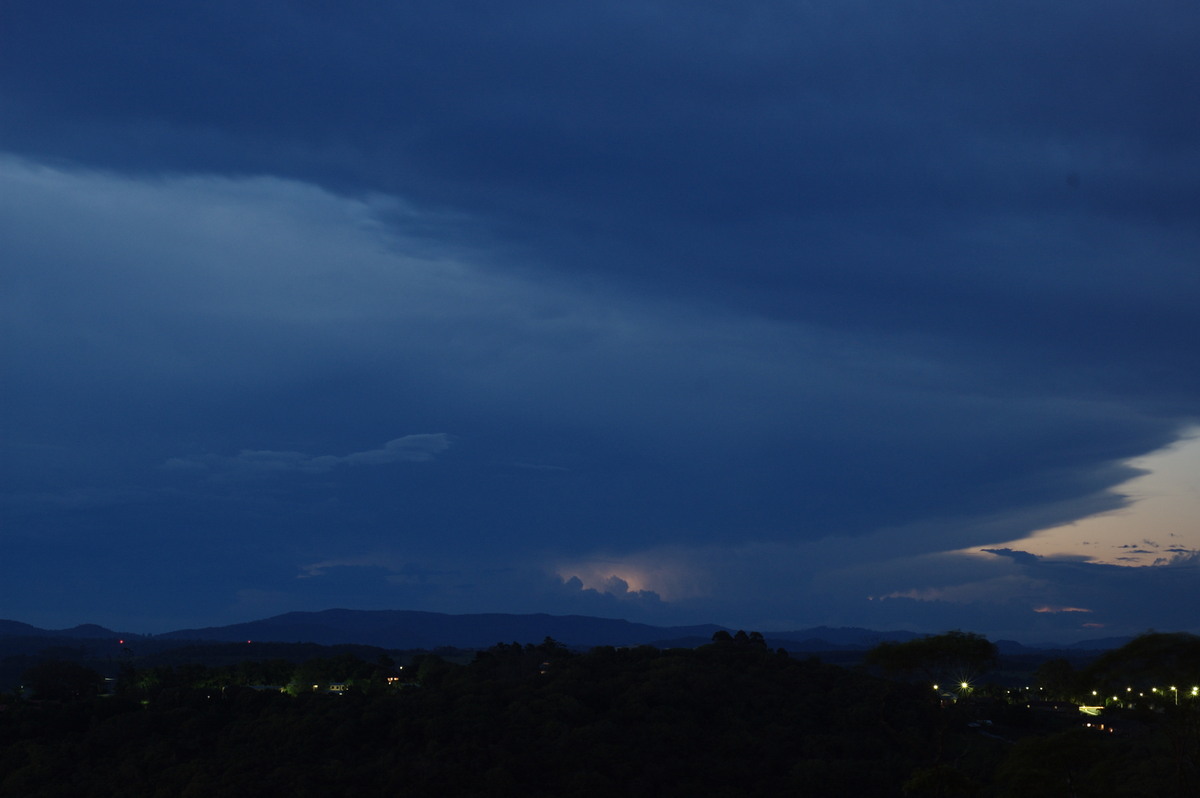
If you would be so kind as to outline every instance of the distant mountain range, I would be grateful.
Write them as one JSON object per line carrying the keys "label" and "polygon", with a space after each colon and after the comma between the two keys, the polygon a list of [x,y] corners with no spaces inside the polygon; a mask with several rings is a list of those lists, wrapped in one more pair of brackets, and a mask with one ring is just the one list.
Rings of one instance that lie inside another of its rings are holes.
{"label": "distant mountain range", "polygon": [[156,639],[239,641],[307,642],[329,645],[349,643],[370,645],[391,649],[431,649],[445,646],[470,649],[489,647],[501,642],[540,643],[548,636],[571,647],[615,646],[653,644],[672,639],[702,638],[705,643],[722,627],[711,625],[679,627],[658,627],[621,620],[581,616],[493,614],[450,615],[428,612],[392,610],[364,611],[332,609],[319,612],[294,612],[262,620],[220,627],[182,630],[156,635]]}
{"label": "distant mountain range", "polygon": [[[243,642],[312,643],[322,645],[360,644],[395,650],[449,647],[464,649],[486,648],[501,642],[538,643],[548,636],[568,646],[584,649],[602,645],[625,646],[692,647],[709,642],[716,631],[734,631],[714,624],[674,627],[659,627],[622,620],[573,615],[525,614],[473,614],[461,615],[395,610],[368,611],[332,609],[318,612],[294,612],[255,621],[225,626],[178,630],[148,637],[115,632],[90,623],[63,630],[44,630],[18,621],[0,620],[0,638],[45,638],[46,642],[89,641],[114,638],[180,642]],[[885,641],[907,641],[922,635],[906,631],[883,632],[857,628],[817,627],[803,630],[764,633],[769,646],[802,652],[863,651]],[[1095,651],[1118,647],[1130,638],[1110,638],[1061,646],[1030,647],[1011,641],[996,642],[1003,654],[1020,654],[1046,650]]]}
{"label": "distant mountain range", "polygon": [[85,624],[62,630],[45,630],[31,625],[16,621],[0,619],[0,638],[25,637],[31,637],[65,639],[93,639],[114,637],[118,634],[103,627],[93,624]]}

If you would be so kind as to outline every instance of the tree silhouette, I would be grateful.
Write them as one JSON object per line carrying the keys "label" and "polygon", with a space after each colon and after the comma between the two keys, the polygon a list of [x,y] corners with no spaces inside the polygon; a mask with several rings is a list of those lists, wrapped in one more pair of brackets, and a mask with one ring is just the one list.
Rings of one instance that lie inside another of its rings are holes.
{"label": "tree silhouette", "polygon": [[27,669],[22,676],[22,683],[32,690],[35,699],[68,701],[91,698],[97,695],[104,678],[97,672],[75,662],[56,660],[46,660]]}
{"label": "tree silhouette", "polygon": [[922,678],[933,684],[955,687],[970,681],[994,666],[998,653],[995,645],[981,635],[955,630],[943,634],[928,636],[905,642],[884,642],[869,651],[865,660],[867,664],[878,667],[892,675],[910,678]]}

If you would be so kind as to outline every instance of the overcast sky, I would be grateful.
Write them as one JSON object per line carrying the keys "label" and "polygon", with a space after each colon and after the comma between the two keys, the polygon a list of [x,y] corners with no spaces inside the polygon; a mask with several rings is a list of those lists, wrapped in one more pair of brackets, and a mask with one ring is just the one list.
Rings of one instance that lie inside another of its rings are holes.
{"label": "overcast sky", "polygon": [[90,621],[141,633],[334,607],[604,615],[661,624],[708,622],[759,630],[848,625],[936,632],[956,628],[1033,641],[1200,628],[1200,444],[1192,442],[1200,416],[1200,8],[1193,2],[883,2],[302,2],[6,0],[0,8],[0,301],[3,367],[0,616],[56,628]]}

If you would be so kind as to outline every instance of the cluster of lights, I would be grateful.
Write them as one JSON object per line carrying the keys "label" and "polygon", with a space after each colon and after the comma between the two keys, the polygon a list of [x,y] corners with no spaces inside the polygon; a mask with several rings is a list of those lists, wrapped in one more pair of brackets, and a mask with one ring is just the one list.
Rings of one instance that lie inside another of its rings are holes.
{"label": "cluster of lights", "polygon": [[[1155,696],[1161,695],[1165,698],[1169,693],[1177,705],[1179,703],[1180,691],[1176,685],[1164,688],[1154,687],[1150,688],[1151,694]],[[1128,701],[1134,699],[1132,686],[1127,686],[1125,690],[1127,694],[1123,697],[1117,694],[1111,696],[1111,701]],[[1194,686],[1183,692],[1184,698],[1200,699],[1200,686]],[[1104,700],[1110,700],[1109,696],[1101,696],[1098,690],[1091,690],[1091,696]],[[1029,692],[1035,689],[1026,685],[1021,691]],[[1146,698],[1146,692],[1138,692],[1137,697]],[[1005,690],[1006,694],[1012,694],[1013,690]],[[968,685],[964,682],[961,686],[965,689]],[[1041,687],[1037,687],[1038,692],[1045,689]],[[938,685],[934,684],[934,690],[938,689]]]}
{"label": "cluster of lights", "polygon": [[[1178,705],[1180,692],[1178,686],[1172,686],[1164,688],[1154,687],[1149,689],[1153,696],[1159,696],[1166,697],[1170,695],[1176,705]],[[1133,700],[1133,687],[1126,687],[1126,695],[1123,699],[1120,695],[1115,695],[1111,696],[1111,700],[1115,702]],[[1200,698],[1200,686],[1194,686],[1183,695],[1194,699]],[[1147,693],[1139,691],[1137,694],[1137,698],[1145,698]],[[1093,689],[1092,696],[1098,696],[1098,692]]]}
{"label": "cluster of lights", "polygon": [[[1107,706],[1117,705],[1128,707],[1140,698],[1144,700],[1148,695],[1144,692],[1135,692],[1133,686],[1126,686],[1124,697],[1118,694],[1102,696],[1098,690],[1090,690],[1093,701],[1086,703],[1081,703],[1076,709],[1085,716],[1100,716]],[[1175,705],[1179,705],[1181,691],[1185,699],[1200,701],[1200,685],[1182,689],[1176,686],[1162,688],[1152,687],[1149,691],[1152,697],[1171,697]],[[1117,732],[1111,724],[1097,721],[1087,721],[1084,726],[1091,729],[1111,734]],[[1010,696],[1014,693],[1031,693],[1035,689],[1026,685],[1023,690],[1016,688],[1004,691]],[[970,687],[966,681],[959,684],[964,692]],[[934,691],[939,690],[939,685],[933,684]],[[1038,687],[1036,691],[1044,691],[1043,687]]]}

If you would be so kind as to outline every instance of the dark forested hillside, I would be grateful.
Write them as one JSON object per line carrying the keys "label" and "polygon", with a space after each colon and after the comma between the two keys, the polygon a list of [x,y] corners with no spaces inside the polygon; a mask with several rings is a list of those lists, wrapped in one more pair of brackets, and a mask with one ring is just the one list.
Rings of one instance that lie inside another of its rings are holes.
{"label": "dark forested hillside", "polygon": [[[428,653],[398,664],[382,652],[370,661],[348,651],[298,664],[282,659],[215,666],[178,664],[138,667],[126,662],[112,695],[101,696],[96,673],[47,661],[26,673],[29,694],[0,702],[0,796],[215,796],[516,795],[891,796],[1194,795],[1197,746],[1196,707],[1190,700],[1134,706],[1103,729],[1088,728],[1076,708],[1009,695],[983,686],[962,687],[953,701],[922,683],[887,679],[770,649],[759,634],[720,634],[700,649],[598,648],[582,655],[555,643],[495,645],[462,665]],[[1042,673],[1047,683],[1079,683],[1061,662]]]}
{"label": "dark forested hillside", "polygon": [[[9,704],[1,719],[0,793],[20,796],[185,795],[609,795],[616,791],[638,794],[757,795],[783,790],[817,795],[834,783],[859,796],[898,795],[899,785],[927,759],[935,705],[911,687],[771,652],[758,640],[732,640],[695,650],[600,649],[578,656],[549,641],[540,646],[496,646],[467,666],[452,665],[431,654],[414,663],[388,688],[387,664],[344,658],[341,674],[330,660],[309,666],[303,675],[260,667],[243,678],[289,678],[294,695],[233,684],[237,669],[162,668],[124,673],[119,694],[105,699]],[[331,678],[348,678],[344,692],[328,693]]]}

